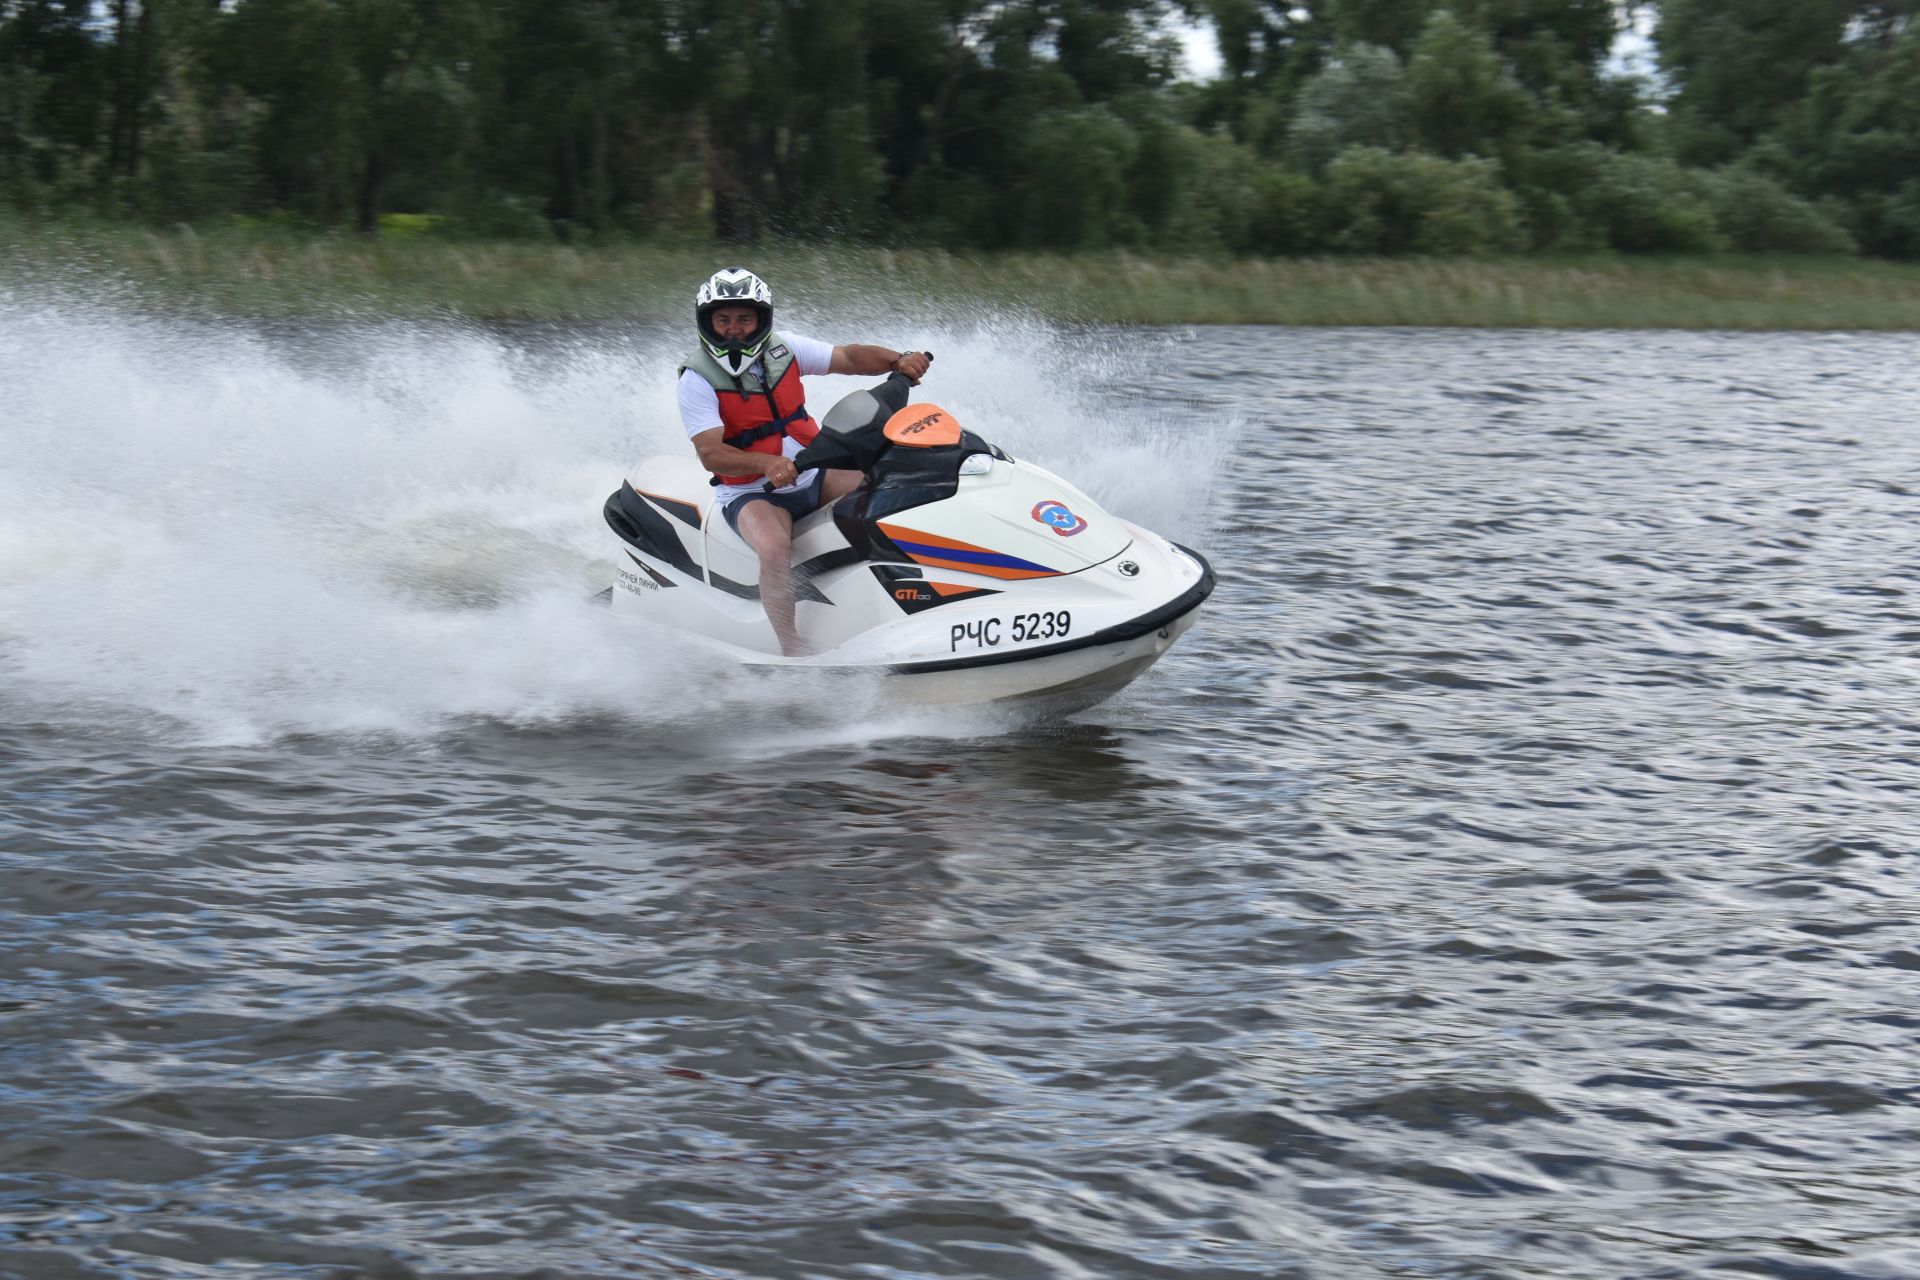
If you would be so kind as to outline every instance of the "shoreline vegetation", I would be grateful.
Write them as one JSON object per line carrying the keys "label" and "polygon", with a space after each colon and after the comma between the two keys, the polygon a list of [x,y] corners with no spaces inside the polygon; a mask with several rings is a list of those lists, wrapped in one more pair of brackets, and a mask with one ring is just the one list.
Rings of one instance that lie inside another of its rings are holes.
{"label": "shoreline vegetation", "polygon": [[460,241],[424,234],[353,235],[176,228],[156,232],[109,226],[0,224],[0,288],[170,312],[259,319],[337,315],[442,316],[478,320],[670,321],[681,318],[692,284],[717,266],[738,259],[772,280],[788,296],[857,306],[879,295],[979,314],[1020,310],[1063,323],[1729,330],[1920,331],[1920,265],[1848,258],[1691,256],[1687,257],[1297,258],[1240,260],[1105,253],[963,252],[793,243],[739,248],[698,243],[579,246],[515,241]]}

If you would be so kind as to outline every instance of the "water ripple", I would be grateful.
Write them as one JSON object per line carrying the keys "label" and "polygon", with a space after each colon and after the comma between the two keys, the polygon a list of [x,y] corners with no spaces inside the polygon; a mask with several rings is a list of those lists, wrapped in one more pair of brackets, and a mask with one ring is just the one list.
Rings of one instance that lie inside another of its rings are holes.
{"label": "water ripple", "polygon": [[[1206,547],[1223,583],[1204,621],[1137,689],[1072,725],[920,724],[844,707],[710,714],[676,690],[610,710],[514,678],[454,715],[340,733],[279,703],[239,719],[299,727],[255,745],[216,745],[175,718],[102,716],[125,682],[85,690],[0,646],[0,957],[0,1272],[18,1280],[211,1278],[1090,1277],[1895,1280],[1920,1273],[1909,1187],[1920,1111],[1915,792],[1920,791],[1913,410],[1911,337],[1219,331],[1196,362],[1185,334],[1128,335],[1162,354],[1115,415],[1151,405],[1168,465],[1186,441],[1217,464],[1198,506],[1113,470],[1104,495]],[[378,648],[324,682],[377,690]],[[534,353],[594,365],[606,334]],[[1064,448],[1028,422],[1022,449]]]}

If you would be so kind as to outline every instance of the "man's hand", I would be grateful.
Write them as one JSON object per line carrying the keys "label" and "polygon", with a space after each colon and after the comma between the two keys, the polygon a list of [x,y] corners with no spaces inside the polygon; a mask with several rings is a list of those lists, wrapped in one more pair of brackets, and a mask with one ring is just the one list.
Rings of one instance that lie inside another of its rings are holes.
{"label": "man's hand", "polygon": [[902,354],[893,366],[893,370],[900,373],[916,386],[927,372],[930,364],[930,358],[923,352],[907,352]]}
{"label": "man's hand", "polygon": [[774,456],[767,464],[762,474],[777,487],[785,487],[794,483],[798,476],[798,469],[791,460],[783,456]]}

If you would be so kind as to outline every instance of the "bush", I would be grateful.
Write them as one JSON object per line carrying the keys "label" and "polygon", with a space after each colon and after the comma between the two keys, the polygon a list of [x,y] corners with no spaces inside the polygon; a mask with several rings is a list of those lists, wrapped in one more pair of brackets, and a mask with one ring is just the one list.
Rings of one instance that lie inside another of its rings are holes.
{"label": "bush", "polygon": [[391,212],[379,215],[378,222],[381,237],[398,240],[415,239],[443,232],[448,219],[443,215]]}
{"label": "bush", "polygon": [[1564,252],[1590,252],[1611,247],[1606,227],[1585,208],[1579,194],[1594,188],[1611,153],[1596,143],[1526,149],[1517,154],[1507,176],[1520,200],[1532,246]]}
{"label": "bush", "polygon": [[1501,184],[1495,163],[1476,158],[1453,161],[1418,152],[1393,153],[1365,147],[1346,150],[1329,165],[1322,197],[1330,247],[1349,252],[1375,254],[1414,253],[1453,256],[1501,252],[1518,248],[1522,239],[1516,198]]}
{"label": "bush", "polygon": [[1877,222],[1878,242],[1875,247],[1877,251],[1891,257],[1920,258],[1920,179],[1913,179],[1906,182],[1894,195],[1880,207]]}
{"label": "bush", "polygon": [[1322,247],[1322,192],[1310,178],[1270,164],[1255,170],[1253,175],[1256,203],[1251,229],[1251,249],[1269,254],[1296,254],[1314,251]]}
{"label": "bush", "polygon": [[1725,168],[1711,175],[1707,184],[1717,225],[1735,249],[1748,252],[1779,252],[1842,255],[1858,252],[1854,237],[1812,203],[1789,193],[1778,181],[1748,168]]}
{"label": "bush", "polygon": [[1685,170],[1670,158],[1613,153],[1592,143],[1565,150],[1586,152],[1589,179],[1567,192],[1582,220],[1601,233],[1612,248],[1632,252],[1712,253],[1728,249],[1728,241],[1720,231],[1709,194],[1709,185],[1699,174]]}

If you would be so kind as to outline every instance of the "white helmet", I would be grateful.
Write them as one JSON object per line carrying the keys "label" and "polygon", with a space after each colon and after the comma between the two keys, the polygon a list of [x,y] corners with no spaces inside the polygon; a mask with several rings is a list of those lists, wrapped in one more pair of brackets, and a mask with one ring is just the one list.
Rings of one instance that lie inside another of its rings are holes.
{"label": "white helmet", "polygon": [[[709,354],[728,372],[737,378],[760,356],[772,330],[772,297],[770,289],[759,277],[742,267],[729,267],[716,272],[699,289],[696,295],[696,324],[702,342]],[[723,339],[714,332],[711,321],[712,314],[717,308],[746,305],[756,312],[758,323],[749,336],[742,340]]]}

